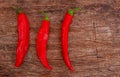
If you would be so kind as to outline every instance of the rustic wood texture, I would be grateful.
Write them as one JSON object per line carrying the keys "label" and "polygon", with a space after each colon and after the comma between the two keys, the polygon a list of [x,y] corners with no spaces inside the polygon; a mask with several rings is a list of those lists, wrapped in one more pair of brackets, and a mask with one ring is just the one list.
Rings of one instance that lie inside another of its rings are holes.
{"label": "rustic wood texture", "polygon": [[[0,0],[0,77],[120,77],[120,0]],[[30,25],[31,29],[30,34],[30,46],[27,54],[24,60],[24,62],[20,68],[16,68],[14,67],[16,50],[17,38],[17,17],[16,12],[11,8],[16,5],[22,8],[23,10],[27,15],[30,21]],[[39,11],[43,11],[47,13],[49,16],[51,20],[50,33],[49,42],[48,40],[47,56],[50,64],[55,69],[51,71],[49,71],[42,66],[38,59],[36,54],[35,43],[36,35],[44,15],[40,14],[39,15]],[[65,12],[69,9],[76,7],[81,7],[84,9],[81,11],[76,11],[76,13],[74,17],[74,19],[70,27],[69,34],[69,53],[70,59],[75,69],[74,73],[68,70],[67,66],[64,64],[61,52],[61,39],[60,41],[61,33],[61,23],[65,14]]]}

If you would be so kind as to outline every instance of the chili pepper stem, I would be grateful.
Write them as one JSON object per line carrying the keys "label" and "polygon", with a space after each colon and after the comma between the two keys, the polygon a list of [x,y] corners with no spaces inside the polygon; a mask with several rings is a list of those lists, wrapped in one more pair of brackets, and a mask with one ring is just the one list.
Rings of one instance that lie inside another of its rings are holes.
{"label": "chili pepper stem", "polygon": [[45,16],[44,20],[49,20],[49,18],[47,14],[45,12],[44,15]]}
{"label": "chili pepper stem", "polygon": [[15,10],[17,11],[15,12],[19,14],[20,13],[22,13],[22,12],[21,8],[17,7],[11,7]]}
{"label": "chili pepper stem", "polygon": [[39,12],[42,13],[44,16],[44,20],[48,20],[49,22],[49,18],[47,14],[42,11],[43,12]]}
{"label": "chili pepper stem", "polygon": [[68,13],[73,16],[74,15],[74,11],[78,10],[82,10],[82,8],[74,8],[69,10],[68,9]]}

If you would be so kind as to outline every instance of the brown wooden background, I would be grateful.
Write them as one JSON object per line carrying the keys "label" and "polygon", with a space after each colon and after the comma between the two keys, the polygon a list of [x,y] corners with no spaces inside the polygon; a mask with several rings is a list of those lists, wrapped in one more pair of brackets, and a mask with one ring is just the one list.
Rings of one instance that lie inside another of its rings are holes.
{"label": "brown wooden background", "polygon": [[[120,77],[120,0],[0,0],[0,77]],[[15,53],[17,41],[17,17],[16,13],[11,7],[15,6],[16,5],[17,5],[22,8],[25,13],[27,14],[30,21],[31,28],[30,37],[31,35],[29,51],[24,60],[24,62],[20,68],[16,68],[14,67],[15,59]],[[41,23],[43,16],[37,12],[41,11],[45,11],[49,16],[51,20],[50,33],[50,35],[48,45],[47,52],[49,63],[53,66],[54,70],[50,71],[49,71],[42,66],[38,59],[36,54],[35,43],[36,35]],[[81,7],[84,9],[81,11],[77,11],[74,17],[74,19],[71,25],[69,33],[69,55],[72,63],[76,71],[76,72],[72,73],[71,70],[70,72],[64,63],[63,60],[61,53],[61,43],[60,39],[61,33],[61,23],[64,15],[67,10],[76,7]]]}

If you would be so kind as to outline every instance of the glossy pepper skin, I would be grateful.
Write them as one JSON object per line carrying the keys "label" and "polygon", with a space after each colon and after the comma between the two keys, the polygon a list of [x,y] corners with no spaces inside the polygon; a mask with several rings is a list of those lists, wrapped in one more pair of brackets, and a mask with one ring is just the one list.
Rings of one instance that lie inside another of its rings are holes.
{"label": "glossy pepper skin", "polygon": [[50,23],[49,18],[46,16],[44,20],[43,20],[40,28],[38,32],[36,44],[37,54],[39,59],[43,65],[43,66],[49,70],[52,70],[52,68],[48,63],[47,56],[47,52],[46,54],[47,50],[46,48],[47,48],[48,37],[49,35]]}
{"label": "glossy pepper skin", "polygon": [[63,21],[62,26],[62,52],[63,58],[65,63],[71,71],[74,71],[73,67],[70,61],[69,57],[68,53],[69,55],[68,50],[68,34],[69,28],[73,18],[74,12],[73,10],[69,10],[66,14]]}
{"label": "glossy pepper skin", "polygon": [[26,14],[20,11],[19,10],[18,17],[18,27],[17,25],[18,29],[18,42],[16,52],[16,61],[15,66],[18,67],[22,64],[23,61],[28,50],[29,44],[29,30],[30,32],[29,27],[29,22],[27,17]]}

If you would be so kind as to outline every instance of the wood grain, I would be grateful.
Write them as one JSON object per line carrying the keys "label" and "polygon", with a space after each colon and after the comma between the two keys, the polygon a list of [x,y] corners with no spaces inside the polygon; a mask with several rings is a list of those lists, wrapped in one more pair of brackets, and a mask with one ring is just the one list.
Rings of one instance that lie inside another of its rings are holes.
{"label": "wood grain", "polygon": [[[0,77],[120,77],[120,0],[0,0]],[[16,68],[14,67],[16,50],[17,38],[17,16],[15,12],[12,8],[12,7],[17,5],[22,8],[29,18],[31,30],[30,33],[30,46],[27,54],[24,60],[24,62],[20,68]],[[49,61],[50,65],[52,65],[54,69],[54,70],[50,71],[46,70],[39,61],[36,54],[35,42],[38,29],[39,29],[43,16],[42,14],[39,14],[39,11],[43,11],[47,13],[49,16],[51,20],[50,33],[47,50],[47,57]],[[74,17],[74,19],[70,27],[69,34],[69,53],[70,59],[76,71],[73,74],[72,72],[68,70],[67,66],[64,64],[61,52],[61,39],[60,41],[61,33],[61,23],[63,19],[65,12],[69,9],[75,7],[81,7],[84,9],[81,11],[76,11],[76,13]]]}

